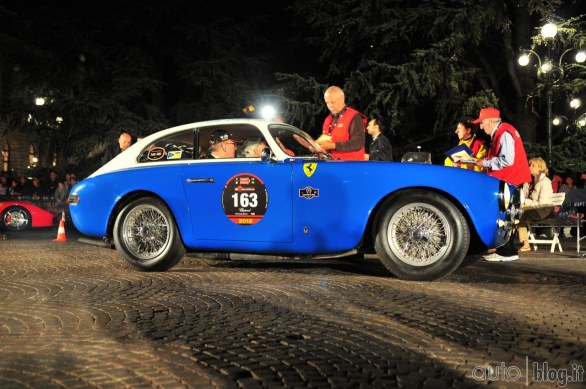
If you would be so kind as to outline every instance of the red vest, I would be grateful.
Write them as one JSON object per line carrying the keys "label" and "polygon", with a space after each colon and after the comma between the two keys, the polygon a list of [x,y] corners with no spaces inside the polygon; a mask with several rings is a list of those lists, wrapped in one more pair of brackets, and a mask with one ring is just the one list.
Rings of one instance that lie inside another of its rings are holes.
{"label": "red vest", "polygon": [[526,154],[522,141],[518,132],[514,127],[507,123],[501,123],[493,136],[491,145],[488,151],[487,159],[491,159],[498,156],[500,151],[500,138],[506,131],[513,137],[515,154],[514,160],[512,165],[499,170],[492,170],[488,169],[488,174],[514,185],[519,186],[527,182],[531,182],[531,175],[528,164],[528,160]]}
{"label": "red vest", "polygon": [[[332,137],[332,142],[340,142],[349,140],[350,136],[349,130],[350,124],[356,114],[360,115],[363,123],[366,128],[367,118],[356,110],[350,107],[346,107],[345,111],[340,116],[330,132],[330,126],[333,119],[333,115],[328,115],[324,121],[322,129],[323,133]],[[334,159],[351,160],[358,160],[363,161],[364,159],[365,149],[363,145],[360,149],[353,151],[341,151],[331,150],[330,153]]]}

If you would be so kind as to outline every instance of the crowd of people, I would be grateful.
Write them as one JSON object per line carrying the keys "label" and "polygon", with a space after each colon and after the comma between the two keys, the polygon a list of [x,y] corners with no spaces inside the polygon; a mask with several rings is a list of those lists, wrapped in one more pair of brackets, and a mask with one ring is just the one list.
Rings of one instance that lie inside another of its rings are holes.
{"label": "crowd of people", "polygon": [[34,176],[30,179],[23,174],[16,178],[4,174],[0,175],[0,200],[32,200],[42,202],[46,209],[56,212],[65,211],[67,198],[70,190],[78,181],[75,173],[70,172],[61,177],[56,170],[50,170],[45,177]]}

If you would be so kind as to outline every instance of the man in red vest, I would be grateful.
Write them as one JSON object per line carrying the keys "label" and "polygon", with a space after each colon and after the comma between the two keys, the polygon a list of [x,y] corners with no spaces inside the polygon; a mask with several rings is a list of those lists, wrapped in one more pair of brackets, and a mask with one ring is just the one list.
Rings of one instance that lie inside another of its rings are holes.
{"label": "man in red vest", "polygon": [[323,123],[322,134],[316,141],[324,150],[329,151],[334,159],[351,160],[356,160],[363,161],[365,153],[365,131],[367,118],[356,110],[350,107],[346,106],[344,93],[342,89],[336,86],[331,86],[324,92],[324,99],[331,114],[327,116]]}
{"label": "man in red vest", "polygon": [[[488,174],[511,184],[518,186],[531,181],[531,175],[525,150],[520,136],[518,132],[512,125],[502,122],[499,110],[495,108],[485,108],[480,111],[479,118],[473,121],[474,124],[480,124],[480,128],[486,132],[491,138],[491,145],[486,159],[477,159],[476,166],[485,168]],[[494,253],[483,256],[486,261],[510,261],[517,260],[519,257],[514,246],[514,239],[510,238],[507,244],[498,248]]]}

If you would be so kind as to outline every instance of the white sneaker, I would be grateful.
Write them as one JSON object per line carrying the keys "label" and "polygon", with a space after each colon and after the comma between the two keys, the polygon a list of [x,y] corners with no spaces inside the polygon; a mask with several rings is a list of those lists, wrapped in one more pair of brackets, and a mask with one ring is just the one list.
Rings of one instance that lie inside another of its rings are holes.
{"label": "white sneaker", "polygon": [[483,259],[487,261],[503,262],[507,262],[514,261],[519,259],[519,255],[506,256],[502,256],[496,253],[492,253],[492,254],[485,255],[484,254]]}

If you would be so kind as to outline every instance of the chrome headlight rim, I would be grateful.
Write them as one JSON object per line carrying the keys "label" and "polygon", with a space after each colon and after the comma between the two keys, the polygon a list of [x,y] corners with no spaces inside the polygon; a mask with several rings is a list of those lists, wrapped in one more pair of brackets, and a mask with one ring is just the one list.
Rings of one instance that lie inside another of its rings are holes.
{"label": "chrome headlight rim", "polygon": [[511,203],[511,191],[509,186],[506,182],[501,180],[499,184],[498,203],[500,212],[503,213],[507,211]]}

